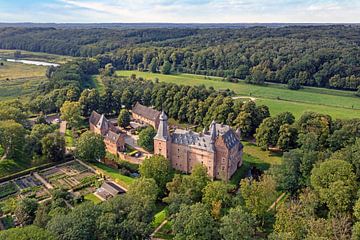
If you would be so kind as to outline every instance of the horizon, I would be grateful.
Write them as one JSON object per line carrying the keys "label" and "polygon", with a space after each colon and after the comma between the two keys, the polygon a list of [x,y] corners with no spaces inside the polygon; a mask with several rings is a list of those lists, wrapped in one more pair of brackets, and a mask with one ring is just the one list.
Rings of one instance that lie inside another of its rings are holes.
{"label": "horizon", "polygon": [[[283,0],[272,2],[261,0],[248,1],[244,0],[199,0],[195,1],[185,0],[152,0],[148,1],[138,0],[104,0],[100,1],[90,0],[20,0],[9,2],[0,2],[0,22],[5,23],[57,23],[61,24],[72,23],[80,24],[93,23],[143,23],[205,24],[227,23],[236,24],[274,23],[317,24],[355,24],[360,23],[360,2],[355,0]],[[217,21],[213,22],[215,17]]]}

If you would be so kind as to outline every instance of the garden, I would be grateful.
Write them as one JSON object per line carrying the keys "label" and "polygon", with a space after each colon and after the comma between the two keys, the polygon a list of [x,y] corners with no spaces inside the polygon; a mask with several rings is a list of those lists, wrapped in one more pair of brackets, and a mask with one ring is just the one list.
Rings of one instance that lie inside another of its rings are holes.
{"label": "garden", "polygon": [[80,163],[75,161],[73,161],[60,166],[56,166],[52,168],[41,171],[40,175],[56,189],[62,188],[63,189],[68,190],[72,189],[74,191],[78,191],[91,186],[98,180],[98,176],[88,168]]}

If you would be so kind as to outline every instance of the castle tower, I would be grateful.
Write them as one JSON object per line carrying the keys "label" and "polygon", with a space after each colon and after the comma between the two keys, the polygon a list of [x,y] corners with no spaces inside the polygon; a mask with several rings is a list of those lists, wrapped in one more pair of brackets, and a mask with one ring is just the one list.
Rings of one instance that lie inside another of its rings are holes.
{"label": "castle tower", "polygon": [[168,131],[168,124],[167,122],[168,118],[164,111],[163,110],[159,118],[160,121],[158,127],[157,133],[155,137],[154,138],[154,154],[156,154],[164,156],[164,157],[169,159],[170,155],[170,137]]}

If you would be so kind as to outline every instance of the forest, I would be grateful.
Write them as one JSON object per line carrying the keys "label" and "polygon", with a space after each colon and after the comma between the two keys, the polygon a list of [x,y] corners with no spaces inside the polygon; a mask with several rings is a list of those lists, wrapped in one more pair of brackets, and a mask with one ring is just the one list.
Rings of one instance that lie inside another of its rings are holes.
{"label": "forest", "polygon": [[223,77],[230,81],[241,79],[253,84],[264,84],[264,82],[287,83],[301,85],[353,90],[357,90],[360,83],[359,52],[360,27],[353,25],[332,25],[328,26],[289,26],[276,28],[260,27],[254,27],[239,29],[170,29],[68,29],[42,28],[0,28],[0,48],[9,49],[18,49],[75,56],[89,57],[96,56],[102,68],[109,62],[118,70],[140,70],[159,71],[162,66],[168,65],[171,72],[181,72]]}

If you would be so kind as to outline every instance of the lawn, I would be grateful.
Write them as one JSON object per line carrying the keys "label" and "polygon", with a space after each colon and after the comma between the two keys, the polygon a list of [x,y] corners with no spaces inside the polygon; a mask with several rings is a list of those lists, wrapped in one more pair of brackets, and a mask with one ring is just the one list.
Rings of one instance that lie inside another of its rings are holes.
{"label": "lawn", "polygon": [[21,161],[17,161],[6,159],[4,160],[0,160],[0,178],[11,174],[17,172],[21,171],[27,168],[31,167],[31,164],[27,162],[25,161],[27,160]]}
{"label": "lawn", "polygon": [[100,94],[105,93],[105,86],[102,80],[100,75],[93,75],[91,79],[92,81],[91,80],[92,85],[91,83],[92,87],[91,85],[92,88],[96,88]]}
{"label": "lawn", "polygon": [[185,74],[166,75],[135,71],[116,71],[117,76],[129,76],[134,73],[139,77],[153,80],[157,78],[161,81],[172,83],[188,85],[200,85],[211,86],[218,90],[225,89],[233,90],[237,95],[242,96],[255,97],[257,103],[268,105],[272,114],[276,114],[285,111],[290,111],[298,118],[304,111],[315,111],[328,114],[335,118],[351,118],[360,117],[360,98],[355,96],[354,92],[328,89],[308,87],[295,91],[287,89],[286,85],[280,84],[269,84],[265,86],[260,86],[247,84],[242,81],[238,83],[234,83],[222,81],[222,78],[216,77],[206,77],[201,75]]}
{"label": "lawn", "polygon": [[95,195],[92,193],[85,195],[84,198],[86,200],[91,201],[95,204],[98,204],[102,202],[101,199],[100,199]]}
{"label": "lawn", "polygon": [[115,169],[98,162],[95,162],[90,164],[105,175],[111,178],[117,182],[121,185],[124,185],[124,187],[128,188],[129,186],[135,179],[124,175],[120,174],[118,169]]}
{"label": "lawn", "polygon": [[243,163],[241,167],[237,170],[231,178],[230,181],[231,184],[237,185],[240,183],[241,179],[245,178],[248,174],[249,170],[254,166],[259,169],[263,171],[264,171],[270,168],[271,164],[261,160],[262,159],[257,158],[246,153],[244,153],[243,156]]}
{"label": "lawn", "polygon": [[281,164],[281,154],[273,153],[269,151],[263,151],[253,143],[242,141],[244,146],[243,153],[243,165],[235,172],[230,181],[233,184],[238,184],[242,179],[246,177],[251,167],[255,166],[257,168],[264,171],[270,168],[270,166],[275,165]]}
{"label": "lawn", "polygon": [[74,138],[72,130],[68,129],[66,129],[65,134],[65,142],[67,147],[74,147]]}
{"label": "lawn", "polygon": [[268,151],[262,151],[259,147],[252,143],[244,141],[242,141],[242,143],[244,146],[244,153],[245,153],[254,157],[258,159],[260,159],[264,162],[272,165],[276,165],[281,163],[281,158],[282,158],[281,154]]}
{"label": "lawn", "polygon": [[0,64],[0,100],[4,100],[13,99],[19,97],[25,97],[35,91],[40,82],[46,80],[45,73],[47,68],[43,66],[38,66],[26,64],[6,62],[0,61],[5,65],[1,66]]}

